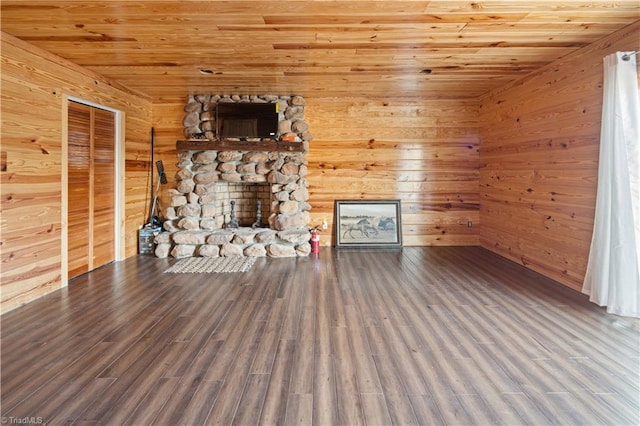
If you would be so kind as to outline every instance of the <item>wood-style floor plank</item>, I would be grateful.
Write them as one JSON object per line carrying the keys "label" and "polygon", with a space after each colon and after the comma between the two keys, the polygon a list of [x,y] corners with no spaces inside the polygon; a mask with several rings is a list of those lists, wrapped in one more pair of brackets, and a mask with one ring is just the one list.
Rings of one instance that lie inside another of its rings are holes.
{"label": "wood-style floor plank", "polygon": [[273,367],[271,371],[270,378],[260,416],[259,425],[280,425],[285,423],[287,405],[290,386],[291,364],[296,343],[295,340],[280,340],[274,359]]}
{"label": "wood-style floor plank", "polygon": [[106,266],[74,279],[68,287],[1,316],[1,415],[9,422],[27,417],[40,418],[48,424],[87,425],[132,424],[304,425],[587,424],[633,425],[640,423],[640,321],[608,314],[578,293],[479,247],[409,247],[399,250],[340,250],[323,248],[321,255],[289,259],[258,258],[250,272],[225,274],[163,274],[175,260],[140,256]]}

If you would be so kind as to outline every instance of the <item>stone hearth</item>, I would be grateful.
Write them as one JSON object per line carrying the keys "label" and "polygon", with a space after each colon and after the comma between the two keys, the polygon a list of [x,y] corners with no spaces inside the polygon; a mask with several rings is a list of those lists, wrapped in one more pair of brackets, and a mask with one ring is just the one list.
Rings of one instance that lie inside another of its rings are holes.
{"label": "stone hearth", "polygon": [[[305,153],[234,151],[183,151],[178,156],[179,170],[176,177],[176,188],[171,190],[171,206],[165,210],[164,231],[156,237],[156,257],[220,256],[235,255],[278,257],[308,255],[310,251],[308,224],[310,208]],[[244,224],[255,221],[255,204],[256,200],[264,200],[268,207],[268,228],[253,227],[229,228],[231,220],[231,201],[236,201],[236,215],[244,218]],[[241,208],[243,203],[251,205],[252,201],[254,208]]]}

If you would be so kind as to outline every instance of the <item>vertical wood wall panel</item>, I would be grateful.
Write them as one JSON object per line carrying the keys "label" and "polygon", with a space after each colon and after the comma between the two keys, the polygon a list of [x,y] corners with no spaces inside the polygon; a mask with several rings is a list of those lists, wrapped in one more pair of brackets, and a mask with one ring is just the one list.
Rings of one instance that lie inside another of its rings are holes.
{"label": "vertical wood wall panel", "polygon": [[480,215],[482,223],[480,238],[481,245],[575,289],[581,288],[587,261],[594,216],[602,101],[603,57],[616,51],[640,49],[640,22],[623,29],[602,40],[561,59],[519,81],[492,92],[482,98],[480,108],[481,135],[480,172]]}
{"label": "vertical wood wall panel", "polygon": [[6,171],[0,172],[1,182],[2,219],[0,225],[1,237],[1,311],[5,312],[62,286],[61,268],[62,196],[62,149],[65,95],[73,96],[123,111],[125,115],[125,204],[124,220],[126,257],[137,253],[137,228],[144,223],[149,199],[148,179],[149,131],[151,124],[151,101],[78,66],[19,40],[5,33],[1,33],[2,135],[2,151],[6,152]]}

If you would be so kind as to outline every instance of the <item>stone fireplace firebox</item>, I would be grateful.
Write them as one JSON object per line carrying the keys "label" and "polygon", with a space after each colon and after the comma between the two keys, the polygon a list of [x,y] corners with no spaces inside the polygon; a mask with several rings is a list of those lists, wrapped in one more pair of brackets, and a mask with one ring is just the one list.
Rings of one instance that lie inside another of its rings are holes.
{"label": "stone fireplace firebox", "polygon": [[[170,190],[171,204],[164,212],[163,232],[156,236],[156,257],[224,256],[235,255],[285,257],[302,256],[310,254],[309,212],[310,208],[307,176],[306,145],[310,136],[303,118],[304,100],[299,97],[220,98],[205,96],[190,97],[186,107],[185,133],[192,136],[190,141],[178,142],[178,171],[176,175],[175,188]],[[289,135],[287,139],[299,145],[300,149],[294,149],[292,143],[281,143],[275,140],[203,140],[204,133],[196,133],[201,128],[211,128],[215,123],[202,124],[212,120],[211,103],[221,101],[249,101],[264,102],[268,99],[280,103],[280,136]],[[238,228],[231,227],[231,201],[235,201],[233,216],[240,223]],[[193,111],[197,111],[204,121],[194,125]],[[256,224],[259,204],[261,219]],[[305,130],[297,134],[295,128]]]}

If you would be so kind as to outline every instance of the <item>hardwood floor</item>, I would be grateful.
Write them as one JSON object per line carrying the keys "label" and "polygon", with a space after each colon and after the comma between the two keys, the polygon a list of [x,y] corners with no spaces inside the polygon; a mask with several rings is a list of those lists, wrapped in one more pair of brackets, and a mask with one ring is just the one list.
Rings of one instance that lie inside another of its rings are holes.
{"label": "hardwood floor", "polygon": [[56,292],[2,316],[2,422],[14,423],[27,417],[50,424],[102,425],[289,424],[342,425],[436,424],[638,424],[640,420],[640,321],[606,314],[582,295],[478,247],[409,247],[396,251],[360,251],[322,249],[319,258],[258,259],[250,272],[229,274],[163,274],[172,261],[143,256],[108,265],[74,280],[68,289]]}

